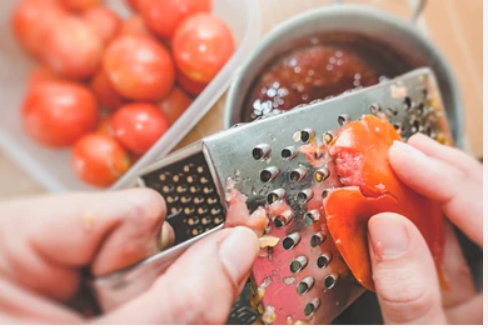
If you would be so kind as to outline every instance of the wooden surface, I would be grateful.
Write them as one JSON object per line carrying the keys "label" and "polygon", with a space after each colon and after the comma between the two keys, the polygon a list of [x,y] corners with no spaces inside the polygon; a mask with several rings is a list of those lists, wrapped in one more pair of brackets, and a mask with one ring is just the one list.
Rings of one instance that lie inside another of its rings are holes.
{"label": "wooden surface", "polygon": [[[482,119],[483,111],[482,98],[483,100],[482,87],[483,48],[482,31],[483,5],[482,0],[429,0],[423,15],[417,25],[423,32],[427,33],[444,53],[454,70],[462,91],[465,105],[466,119],[466,136],[467,144],[475,156],[482,156],[483,139],[482,141],[483,127]],[[298,13],[315,8],[329,5],[334,1],[328,0],[258,0],[262,13],[262,31],[263,35],[278,23],[289,18]],[[30,177],[12,161],[5,156],[4,152],[0,150],[0,198],[16,196],[39,194],[45,192],[44,188]],[[179,147],[187,144],[218,131],[222,128],[223,107],[225,100],[225,94],[182,142]],[[408,18],[416,0],[345,0],[344,3],[366,4],[380,8],[404,18]]]}

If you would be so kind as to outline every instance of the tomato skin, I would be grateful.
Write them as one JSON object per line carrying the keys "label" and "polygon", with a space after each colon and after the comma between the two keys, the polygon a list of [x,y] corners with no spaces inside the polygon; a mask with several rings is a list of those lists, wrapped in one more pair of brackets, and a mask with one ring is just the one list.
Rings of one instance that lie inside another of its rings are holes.
{"label": "tomato skin", "polygon": [[96,132],[102,134],[112,137],[114,136],[112,129],[112,115],[107,115],[100,120],[97,127]]}
{"label": "tomato skin", "polygon": [[72,157],[72,165],[76,173],[81,180],[92,185],[100,187],[107,187],[116,182],[116,180],[130,168],[130,159],[128,154],[116,140],[109,136],[98,133],[90,133],[81,138],[74,147]]}
{"label": "tomato skin", "polygon": [[82,18],[87,24],[93,28],[100,37],[105,45],[114,38],[115,38],[119,31],[122,23],[121,20],[117,14],[108,8],[103,6],[100,6],[86,11],[82,14]]}
{"label": "tomato skin", "polygon": [[188,18],[179,25],[175,34],[172,45],[172,51],[177,67],[191,80],[203,83],[207,83],[211,81],[233,54],[235,49],[233,37],[231,32],[225,23],[217,17],[211,14],[197,14]]}
{"label": "tomato skin", "polygon": [[123,21],[122,25],[120,29],[119,35],[130,35],[151,37],[152,35],[150,31],[147,28],[144,22],[140,16],[139,15],[135,15]]}
{"label": "tomato skin", "polygon": [[194,81],[189,78],[183,73],[177,69],[176,74],[176,79],[179,86],[185,91],[189,94],[193,96],[197,96],[206,88],[208,84],[206,83],[202,83]]}
{"label": "tomato skin", "polygon": [[370,261],[365,261],[369,256],[367,240],[367,223],[371,216],[384,212],[393,212],[403,215],[412,221],[420,231],[428,245],[438,269],[441,273],[444,241],[444,225],[443,216],[439,204],[416,193],[403,184],[396,176],[388,161],[388,151],[395,140],[400,140],[399,135],[391,124],[386,121],[370,115],[366,115],[359,121],[355,121],[345,126],[331,143],[329,152],[334,166],[340,178],[340,182],[347,187],[334,189],[324,201],[324,206],[329,230],[341,254],[358,281],[370,290],[374,290]]}
{"label": "tomato skin", "polygon": [[139,11],[147,25],[151,30],[159,36],[165,39],[172,39],[178,26],[186,18],[194,14],[204,12],[210,12],[211,8],[211,0],[139,0],[138,5]]}
{"label": "tomato skin", "polygon": [[96,100],[90,91],[83,86],[72,82],[55,82],[51,81],[36,85],[29,91],[24,101],[22,112],[23,126],[28,135],[38,142],[46,146],[55,148],[62,147],[71,146],[83,135],[92,130],[96,127],[98,119],[98,112]]}
{"label": "tomato skin", "polygon": [[91,81],[90,85],[91,89],[99,102],[103,107],[105,109],[109,111],[113,111],[122,106],[126,102],[124,98],[119,95],[114,89],[108,79],[104,71],[100,70],[94,77]]}
{"label": "tomato skin", "polygon": [[37,57],[44,44],[44,36],[48,31],[53,29],[57,24],[66,14],[55,0],[24,0],[18,1],[11,17],[11,26],[16,38],[24,49],[30,54]]}
{"label": "tomato skin", "polygon": [[60,21],[57,27],[46,34],[46,38],[44,41],[44,47],[41,53],[41,57],[46,66],[63,77],[74,79],[84,79],[90,76],[96,72],[99,66],[103,49],[102,41],[95,31],[86,24],[83,20],[73,17],[67,17]]}
{"label": "tomato skin", "polygon": [[115,90],[124,97],[135,100],[151,101],[155,101],[159,100],[169,93],[173,86],[175,73],[172,60],[168,52],[164,47],[154,40],[148,37],[131,35],[125,35],[113,41],[106,51],[103,60],[103,67],[107,76]]}
{"label": "tomato skin", "polygon": [[28,87],[29,85],[29,88],[35,87],[34,86],[45,82],[54,81],[60,80],[60,79],[55,73],[43,66],[38,66],[38,67],[32,70],[29,76]]}
{"label": "tomato skin", "polygon": [[147,103],[131,103],[123,106],[113,114],[112,123],[112,130],[117,140],[127,149],[137,154],[142,154],[149,150],[156,141],[163,136],[169,126],[168,122],[160,110],[154,105]]}
{"label": "tomato skin", "polygon": [[174,87],[170,94],[163,99],[158,105],[161,110],[166,118],[170,126],[174,124],[178,119],[186,110],[191,104],[192,100],[178,87]]}
{"label": "tomato skin", "polygon": [[126,0],[127,6],[131,9],[136,12],[139,10],[139,4],[140,0]]}
{"label": "tomato skin", "polygon": [[76,12],[80,12],[88,10],[96,7],[100,5],[101,1],[102,0],[61,0],[61,2],[66,8],[67,9]]}

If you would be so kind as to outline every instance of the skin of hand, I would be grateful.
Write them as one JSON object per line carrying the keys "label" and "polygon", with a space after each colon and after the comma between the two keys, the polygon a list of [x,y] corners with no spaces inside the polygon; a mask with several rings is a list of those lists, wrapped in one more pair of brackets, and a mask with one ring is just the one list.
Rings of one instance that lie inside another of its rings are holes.
{"label": "skin of hand", "polygon": [[11,200],[0,204],[0,324],[87,324],[224,324],[232,305],[245,283],[259,248],[257,236],[248,228],[240,227],[222,230],[197,243],[187,251],[141,295],[114,310],[96,318],[87,319],[64,305],[77,291],[80,281],[80,268],[89,267],[93,276],[101,276],[132,264],[158,251],[161,247],[161,235],[165,246],[170,244],[174,235],[170,226],[165,223],[161,234],[161,228],[166,212],[164,201],[157,192],[147,189],[134,189],[121,191],[86,194],[71,194],[42,197],[28,200]]}
{"label": "skin of hand", "polygon": [[483,324],[483,293],[476,294],[472,278],[451,225],[454,224],[479,246],[483,248],[483,166],[475,160],[459,150],[442,145],[425,136],[419,134],[410,138],[408,143],[396,142],[389,151],[389,162],[400,180],[417,192],[440,203],[445,214],[450,222],[446,222],[446,240],[444,250],[444,270],[449,286],[447,291],[440,287],[436,269],[428,248],[419,231],[407,218],[393,213],[382,213],[372,217],[368,225],[370,253],[376,290],[385,323],[390,324]]}

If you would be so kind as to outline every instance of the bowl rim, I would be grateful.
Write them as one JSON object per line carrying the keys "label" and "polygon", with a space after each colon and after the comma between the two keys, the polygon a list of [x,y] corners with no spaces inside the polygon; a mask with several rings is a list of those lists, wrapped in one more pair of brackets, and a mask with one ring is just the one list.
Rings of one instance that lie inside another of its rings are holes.
{"label": "bowl rim", "polygon": [[428,37],[423,34],[409,22],[385,11],[366,6],[356,5],[336,5],[307,11],[288,19],[272,28],[234,73],[225,104],[223,122],[225,130],[238,123],[236,119],[236,112],[241,111],[242,101],[240,101],[242,93],[246,94],[250,88],[245,86],[249,70],[259,59],[261,54],[292,31],[296,30],[317,20],[324,20],[331,17],[343,17],[348,19],[360,16],[366,19],[373,19],[376,23],[391,27],[423,46],[425,51],[435,58],[440,71],[444,74],[447,87],[450,93],[453,119],[450,123],[456,145],[462,147],[465,126],[463,102],[459,86],[452,69],[442,53]]}

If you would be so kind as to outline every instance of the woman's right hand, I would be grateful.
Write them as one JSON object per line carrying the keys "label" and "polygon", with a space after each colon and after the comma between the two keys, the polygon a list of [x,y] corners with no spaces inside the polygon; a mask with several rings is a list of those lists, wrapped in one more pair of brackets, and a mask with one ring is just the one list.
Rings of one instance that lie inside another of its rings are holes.
{"label": "woman's right hand", "polygon": [[[405,217],[391,213],[384,213],[373,216],[369,222],[369,239],[374,281],[385,324],[483,324],[483,293],[476,294],[472,278],[451,225],[446,223],[446,241],[444,249],[444,264],[445,274],[449,284],[449,290],[441,290],[435,265],[425,241],[415,226]],[[483,166],[474,159],[459,150],[442,145],[423,135],[418,134],[409,139],[408,144],[397,142],[390,149],[389,160],[396,174],[404,183],[417,192],[440,203],[449,221],[460,229],[474,242],[483,248]],[[381,249],[381,254],[374,253]]]}

